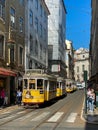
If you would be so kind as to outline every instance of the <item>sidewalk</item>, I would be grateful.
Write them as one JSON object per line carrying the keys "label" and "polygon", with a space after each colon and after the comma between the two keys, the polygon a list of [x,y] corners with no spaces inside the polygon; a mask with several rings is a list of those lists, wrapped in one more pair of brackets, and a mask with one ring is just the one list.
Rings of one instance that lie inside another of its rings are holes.
{"label": "sidewalk", "polygon": [[97,108],[93,111],[95,112],[90,112],[88,110],[86,115],[84,110],[83,115],[83,116],[87,123],[89,123],[98,124],[98,108]]}
{"label": "sidewalk", "polygon": [[16,105],[10,105],[8,106],[0,107],[0,113],[10,110],[16,109],[20,106]]}

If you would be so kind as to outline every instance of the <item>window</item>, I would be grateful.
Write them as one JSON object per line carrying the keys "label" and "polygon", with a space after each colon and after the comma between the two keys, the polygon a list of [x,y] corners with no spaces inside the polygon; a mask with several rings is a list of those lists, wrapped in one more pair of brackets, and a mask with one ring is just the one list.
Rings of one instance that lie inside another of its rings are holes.
{"label": "window", "polygon": [[40,3],[40,15],[42,18],[42,13],[43,9],[42,11],[42,5]]}
{"label": "window", "polygon": [[21,47],[19,47],[19,64],[21,64],[22,66],[23,62],[23,48]]}
{"label": "window", "polygon": [[79,72],[79,66],[77,66],[77,72]]}
{"label": "window", "polygon": [[45,63],[46,61],[46,48],[44,48],[43,51],[43,59]]}
{"label": "window", "polygon": [[44,13],[44,21],[46,24],[47,16],[45,10]]}
{"label": "window", "polygon": [[30,53],[32,56],[33,48],[33,39],[31,35],[30,36]]}
{"label": "window", "polygon": [[3,20],[5,16],[5,0],[0,0],[0,16]]}
{"label": "window", "polygon": [[82,70],[84,73],[85,67],[85,65],[82,65]]}
{"label": "window", "polygon": [[35,45],[36,43],[35,48],[35,54],[37,57],[38,53],[38,43],[36,39]]}
{"label": "window", "polygon": [[0,35],[0,57],[3,57],[3,53],[4,49],[3,51],[4,47],[4,36]]}
{"label": "window", "polygon": [[40,24],[40,37],[42,37],[42,24]]}
{"label": "window", "polygon": [[24,85],[23,88],[26,89],[27,89],[28,85],[28,80],[26,79],[23,80]]}
{"label": "window", "polygon": [[19,28],[20,32],[23,32],[23,18],[21,16],[19,19]]}
{"label": "window", "polygon": [[43,79],[37,79],[37,89],[43,89]]}
{"label": "window", "polygon": [[30,14],[30,19],[29,22],[30,20],[30,25],[33,25],[33,13],[31,9],[29,13],[30,13],[29,16]]}
{"label": "window", "polygon": [[35,26],[37,33],[38,31],[38,18],[36,16],[35,21]]}
{"label": "window", "polygon": [[12,27],[15,27],[15,9],[11,7],[10,10],[10,22],[12,23],[10,23]]}
{"label": "window", "polygon": [[40,59],[42,59],[42,45],[40,43]]}
{"label": "window", "polygon": [[29,69],[32,69],[32,60],[30,60],[29,63]]}
{"label": "window", "polygon": [[85,58],[85,55],[83,55],[83,58]]}
{"label": "window", "polygon": [[43,33],[44,39],[45,42],[47,38],[47,33],[45,28],[43,32],[44,34]]}
{"label": "window", "polygon": [[20,4],[23,5],[24,4],[24,0],[19,0]]}
{"label": "window", "polygon": [[0,17],[3,17],[3,7],[0,3]]}
{"label": "window", "polygon": [[29,89],[35,89],[35,82],[36,84],[35,79],[30,79],[29,82]]}
{"label": "window", "polygon": [[35,4],[36,9],[38,9],[38,0],[35,0],[36,3]]}
{"label": "window", "polygon": [[13,63],[14,62],[15,56],[14,49],[15,51],[14,45],[11,45],[10,50],[10,62]]}

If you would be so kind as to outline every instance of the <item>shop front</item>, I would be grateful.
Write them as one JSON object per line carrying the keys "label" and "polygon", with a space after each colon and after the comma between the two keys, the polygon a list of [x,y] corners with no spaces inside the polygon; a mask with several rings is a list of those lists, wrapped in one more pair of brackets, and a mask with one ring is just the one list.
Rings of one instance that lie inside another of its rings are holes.
{"label": "shop front", "polygon": [[4,89],[5,92],[8,97],[8,104],[13,104],[14,102],[14,94],[16,87],[16,78],[17,74],[14,72],[10,70],[4,68],[0,68],[0,92]]}

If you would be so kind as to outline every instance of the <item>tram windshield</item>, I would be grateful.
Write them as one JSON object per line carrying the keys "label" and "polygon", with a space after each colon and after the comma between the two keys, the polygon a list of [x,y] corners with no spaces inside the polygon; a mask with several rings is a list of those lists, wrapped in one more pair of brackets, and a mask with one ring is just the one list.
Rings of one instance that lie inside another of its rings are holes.
{"label": "tram windshield", "polygon": [[43,89],[43,79],[37,79],[37,89]]}
{"label": "tram windshield", "polygon": [[35,79],[29,79],[29,89],[35,89]]}

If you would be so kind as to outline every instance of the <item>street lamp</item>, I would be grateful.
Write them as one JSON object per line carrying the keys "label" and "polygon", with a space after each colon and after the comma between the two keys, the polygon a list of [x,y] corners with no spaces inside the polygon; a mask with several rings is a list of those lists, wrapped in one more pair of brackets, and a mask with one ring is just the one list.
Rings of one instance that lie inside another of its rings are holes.
{"label": "street lamp", "polygon": [[7,43],[8,47],[11,48],[15,43],[15,41],[10,39],[9,39]]}
{"label": "street lamp", "polygon": [[9,65],[13,60],[14,56],[14,47],[15,41],[10,39],[9,39],[7,43],[8,49],[8,61]]}

